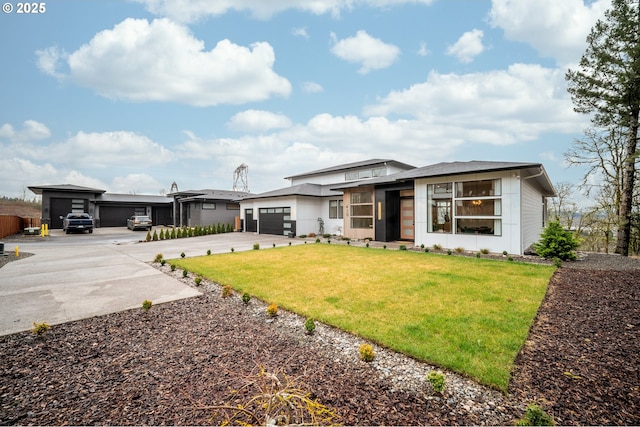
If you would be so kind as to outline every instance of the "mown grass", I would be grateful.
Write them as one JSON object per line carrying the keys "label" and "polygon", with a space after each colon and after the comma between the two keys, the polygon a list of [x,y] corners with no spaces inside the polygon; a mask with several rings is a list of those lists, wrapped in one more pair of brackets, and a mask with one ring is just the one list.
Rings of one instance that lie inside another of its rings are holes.
{"label": "mown grass", "polygon": [[307,317],[311,317],[406,354],[469,376],[484,384],[506,391],[514,361],[527,336],[529,328],[543,298],[554,268],[547,266],[406,251],[396,251],[338,245],[311,244],[264,250],[232,253],[174,260],[169,262],[221,284],[227,285]]}

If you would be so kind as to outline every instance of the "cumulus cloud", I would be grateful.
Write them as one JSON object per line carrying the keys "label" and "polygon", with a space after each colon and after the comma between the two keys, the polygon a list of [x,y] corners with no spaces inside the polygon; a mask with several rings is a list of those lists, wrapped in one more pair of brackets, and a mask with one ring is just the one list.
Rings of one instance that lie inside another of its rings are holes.
{"label": "cumulus cloud", "polygon": [[338,18],[342,10],[350,10],[356,7],[375,7],[380,8],[403,4],[421,4],[428,5],[434,0],[316,0],[312,1],[306,0],[238,0],[231,1],[227,0],[134,0],[143,4],[153,14],[169,17],[176,21],[185,22],[191,22],[211,16],[219,16],[231,11],[247,11],[256,19],[268,19],[274,15],[292,9],[317,15],[330,14]]}
{"label": "cumulus cloud", "polygon": [[294,28],[291,30],[291,34],[295,36],[300,37],[307,39],[310,37],[306,29],[307,28]]}
{"label": "cumulus cloud", "polygon": [[544,68],[538,65],[514,64],[506,70],[460,75],[431,72],[426,82],[416,84],[405,90],[394,91],[365,109],[366,114],[374,116],[398,115],[411,117],[426,125],[453,127],[458,135],[467,134],[468,141],[496,144],[507,144],[534,139],[546,132],[579,132],[583,125],[582,119],[573,111],[571,102],[567,94],[563,70]]}
{"label": "cumulus cloud", "polygon": [[[93,39],[66,57],[70,73],[64,77],[78,84],[91,88],[103,96],[114,99],[123,99],[133,101],[166,101],[198,106],[210,106],[224,104],[238,104],[265,100],[273,96],[288,96],[291,91],[291,83],[273,71],[275,56],[272,46],[265,42],[254,43],[249,48],[237,45],[228,40],[219,41],[213,49],[206,51],[203,42],[195,38],[186,27],[162,18],[149,22],[144,19],[134,19],[128,18],[110,30],[105,30],[95,35]],[[61,76],[53,65],[56,50],[46,49],[38,52],[40,68],[49,74]]]}
{"label": "cumulus cloud", "polygon": [[45,156],[62,164],[81,167],[89,167],[93,169],[115,168],[125,165],[133,165],[138,164],[143,167],[166,164],[174,158],[172,152],[143,135],[128,131],[94,132],[87,133],[82,131],[62,142],[52,144]]}
{"label": "cumulus cloud", "polygon": [[32,142],[49,138],[51,134],[47,126],[34,120],[26,120],[23,124],[22,129],[16,130],[11,124],[5,123],[0,128],[0,141],[5,140],[12,143],[19,143]]}
{"label": "cumulus cloud", "polygon": [[419,47],[417,53],[419,56],[427,56],[430,52],[427,47],[427,45],[425,42],[421,42]]}
{"label": "cumulus cloud", "polygon": [[466,32],[460,37],[456,43],[448,47],[447,54],[455,57],[462,63],[471,63],[475,57],[484,51],[484,47],[482,43],[483,31],[477,29],[471,30],[473,31]]}
{"label": "cumulus cloud", "polygon": [[360,64],[359,74],[366,74],[373,70],[386,68],[392,65],[396,60],[400,54],[400,50],[397,46],[385,43],[379,39],[372,37],[365,30],[360,30],[352,37],[338,40],[335,34],[330,34],[334,43],[331,50],[334,55],[346,61],[353,63]]}
{"label": "cumulus cloud", "polygon": [[611,0],[597,0],[593,1],[575,0],[492,0],[492,5],[489,15],[489,19],[492,26],[503,30],[506,38],[529,44],[543,56],[555,58],[561,66],[576,62],[584,52],[586,38],[590,30],[597,20],[603,18],[605,10],[611,6]]}
{"label": "cumulus cloud", "polygon": [[161,189],[164,188],[163,184],[148,174],[137,173],[135,174],[130,174],[120,177],[116,177],[113,179],[108,187],[108,191],[113,193],[128,194],[159,194]]}
{"label": "cumulus cloud", "polygon": [[227,124],[231,129],[248,132],[261,132],[273,129],[284,128],[289,128],[292,124],[291,120],[286,116],[282,114],[278,114],[267,111],[255,110],[248,110],[235,114]]}

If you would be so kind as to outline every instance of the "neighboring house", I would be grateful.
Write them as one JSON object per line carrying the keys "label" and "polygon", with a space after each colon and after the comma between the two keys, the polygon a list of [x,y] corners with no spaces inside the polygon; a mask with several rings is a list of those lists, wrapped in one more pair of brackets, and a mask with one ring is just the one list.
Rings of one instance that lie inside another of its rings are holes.
{"label": "neighboring house", "polygon": [[364,161],[340,165],[291,176],[284,178],[289,180],[292,185],[276,190],[247,196],[240,202],[242,218],[244,222],[244,231],[263,234],[294,235],[306,235],[312,233],[321,234],[325,233],[343,235],[344,227],[343,214],[344,210],[342,192],[334,189],[344,183],[367,181],[374,177],[383,177],[415,168],[414,167],[394,160],[373,159]]}
{"label": "neighboring house", "polygon": [[134,215],[149,215],[155,224],[172,224],[171,207],[172,199],[164,196],[125,194],[114,194],[108,193],[104,190],[67,184],[57,185],[29,186],[28,188],[34,193],[42,196],[42,224],[48,224],[51,229],[62,229],[62,217],[71,212],[86,212],[94,218],[96,227],[125,226],[127,218]]}
{"label": "neighboring house", "polygon": [[250,193],[236,191],[222,190],[206,189],[204,190],[197,190],[179,191],[169,194],[173,199],[173,206],[174,218],[176,218],[176,226],[187,226],[223,224],[231,224],[236,229],[240,229],[240,201],[249,196]]}
{"label": "neighboring house", "polygon": [[345,214],[344,235],[353,238],[373,237],[378,241],[407,240],[417,246],[431,247],[436,244],[446,248],[460,248],[473,251],[487,249],[492,252],[506,251],[512,254],[523,254],[539,237],[546,223],[546,198],[555,196],[555,191],[542,165],[538,163],[472,161],[435,164],[364,182],[347,184],[334,188],[344,192]]}

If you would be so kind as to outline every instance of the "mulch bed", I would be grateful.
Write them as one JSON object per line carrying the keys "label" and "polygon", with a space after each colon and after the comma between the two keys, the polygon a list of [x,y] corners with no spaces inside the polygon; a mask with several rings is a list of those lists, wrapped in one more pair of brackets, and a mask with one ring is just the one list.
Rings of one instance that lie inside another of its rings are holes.
{"label": "mulch bed", "polygon": [[244,396],[230,397],[229,390],[238,390],[260,365],[272,373],[283,369],[323,404],[335,409],[344,425],[450,425],[505,424],[516,420],[529,403],[537,402],[562,425],[640,424],[640,292],[640,268],[605,270],[567,268],[556,271],[527,341],[517,359],[508,399],[512,404],[501,408],[501,416],[481,418],[447,402],[446,394],[438,399],[423,390],[411,391],[394,389],[364,362],[345,363],[302,332],[293,330],[279,319],[271,321],[235,301],[210,292],[202,296],[155,306],[147,313],[139,309],[58,325],[39,338],[28,332],[0,337],[0,425],[79,425],[188,425],[219,424],[224,420],[211,407],[225,403],[239,404]]}

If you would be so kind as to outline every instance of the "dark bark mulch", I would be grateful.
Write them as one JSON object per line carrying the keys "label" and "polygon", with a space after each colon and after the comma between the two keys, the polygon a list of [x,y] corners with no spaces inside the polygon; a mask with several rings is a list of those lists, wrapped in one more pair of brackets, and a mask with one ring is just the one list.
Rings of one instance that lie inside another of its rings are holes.
{"label": "dark bark mulch", "polygon": [[[27,332],[0,337],[0,424],[79,425],[100,424],[104,425],[217,424],[222,422],[209,407],[229,402],[229,391],[243,386],[242,378],[255,373],[258,365],[274,373],[283,368],[290,377],[296,378],[321,402],[343,415],[339,422],[346,425],[475,425],[486,421],[449,404],[445,399],[429,399],[424,393],[393,390],[387,382],[372,374],[370,366],[363,362],[345,363],[299,330],[295,332],[279,319],[272,322],[236,301],[211,293],[195,298],[155,306],[148,312],[133,310],[55,326],[41,338]],[[522,414],[515,409],[537,401],[561,424],[640,424],[640,294],[640,269],[614,270],[584,270],[562,267],[554,276],[526,344],[517,360],[510,389],[512,407],[501,409],[517,418]],[[495,418],[497,424],[504,424],[504,418]]]}
{"label": "dark bark mulch", "polygon": [[597,270],[560,268],[554,276],[528,339],[517,359],[510,390],[513,399],[521,401],[537,401],[553,415],[557,423],[565,425],[640,425],[640,270]]}

